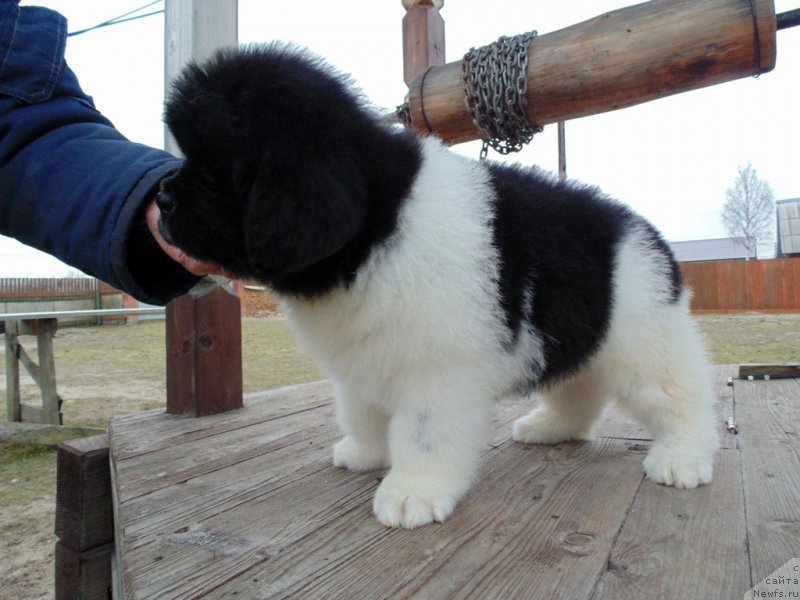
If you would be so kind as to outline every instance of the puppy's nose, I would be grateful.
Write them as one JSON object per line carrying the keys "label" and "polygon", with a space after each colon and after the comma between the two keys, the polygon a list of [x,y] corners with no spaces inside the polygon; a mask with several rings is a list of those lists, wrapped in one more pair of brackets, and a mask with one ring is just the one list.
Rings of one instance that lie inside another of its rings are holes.
{"label": "puppy's nose", "polygon": [[175,198],[167,189],[162,188],[156,198],[156,203],[163,216],[172,212],[175,207]]}

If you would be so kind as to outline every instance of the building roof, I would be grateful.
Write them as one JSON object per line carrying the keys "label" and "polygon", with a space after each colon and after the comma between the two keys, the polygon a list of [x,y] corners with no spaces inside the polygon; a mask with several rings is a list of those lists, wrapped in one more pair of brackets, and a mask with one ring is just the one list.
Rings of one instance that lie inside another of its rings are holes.
{"label": "building roof", "polygon": [[777,252],[778,256],[800,253],[800,198],[790,199],[776,201],[777,221]]}
{"label": "building roof", "polygon": [[[669,243],[677,259],[680,262],[686,262],[746,259],[746,250],[739,238],[719,238],[714,239],[682,241]],[[750,251],[750,258],[756,258],[755,248]]]}

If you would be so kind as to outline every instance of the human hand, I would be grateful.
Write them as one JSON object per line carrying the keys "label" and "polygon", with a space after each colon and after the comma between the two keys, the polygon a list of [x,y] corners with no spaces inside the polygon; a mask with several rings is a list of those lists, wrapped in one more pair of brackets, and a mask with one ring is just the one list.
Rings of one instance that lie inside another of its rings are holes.
{"label": "human hand", "polygon": [[153,199],[146,210],[145,215],[148,228],[161,249],[171,258],[178,263],[186,270],[194,275],[200,276],[213,275],[221,275],[233,279],[235,278],[217,263],[209,261],[201,261],[190,256],[178,247],[171,244],[162,236],[158,225],[160,216],[160,210]]}

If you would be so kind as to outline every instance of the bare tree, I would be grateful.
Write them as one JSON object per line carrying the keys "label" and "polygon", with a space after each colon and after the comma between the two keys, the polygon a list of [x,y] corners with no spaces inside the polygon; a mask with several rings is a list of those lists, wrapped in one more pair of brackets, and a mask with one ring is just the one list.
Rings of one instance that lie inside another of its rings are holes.
{"label": "bare tree", "polygon": [[729,235],[734,238],[738,238],[746,250],[746,259],[749,259],[758,242],[771,239],[775,220],[774,194],[769,184],[757,176],[756,170],[749,161],[745,167],[738,167],[738,173],[734,185],[726,190],[726,199],[722,212],[722,221]]}

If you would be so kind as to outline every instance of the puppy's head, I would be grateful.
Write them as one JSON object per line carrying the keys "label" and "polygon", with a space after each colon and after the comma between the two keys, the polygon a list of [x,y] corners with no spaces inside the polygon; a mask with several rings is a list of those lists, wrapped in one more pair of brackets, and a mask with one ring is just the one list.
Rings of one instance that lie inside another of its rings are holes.
{"label": "puppy's head", "polygon": [[360,234],[368,214],[367,193],[371,159],[386,132],[352,91],[349,82],[321,62],[292,47],[273,45],[244,47],[219,52],[205,64],[190,64],[175,83],[165,109],[165,120],[186,159],[180,171],[164,182],[157,201],[162,212],[161,227],[166,238],[195,258],[217,262],[237,276],[272,283],[302,271],[339,252]]}

